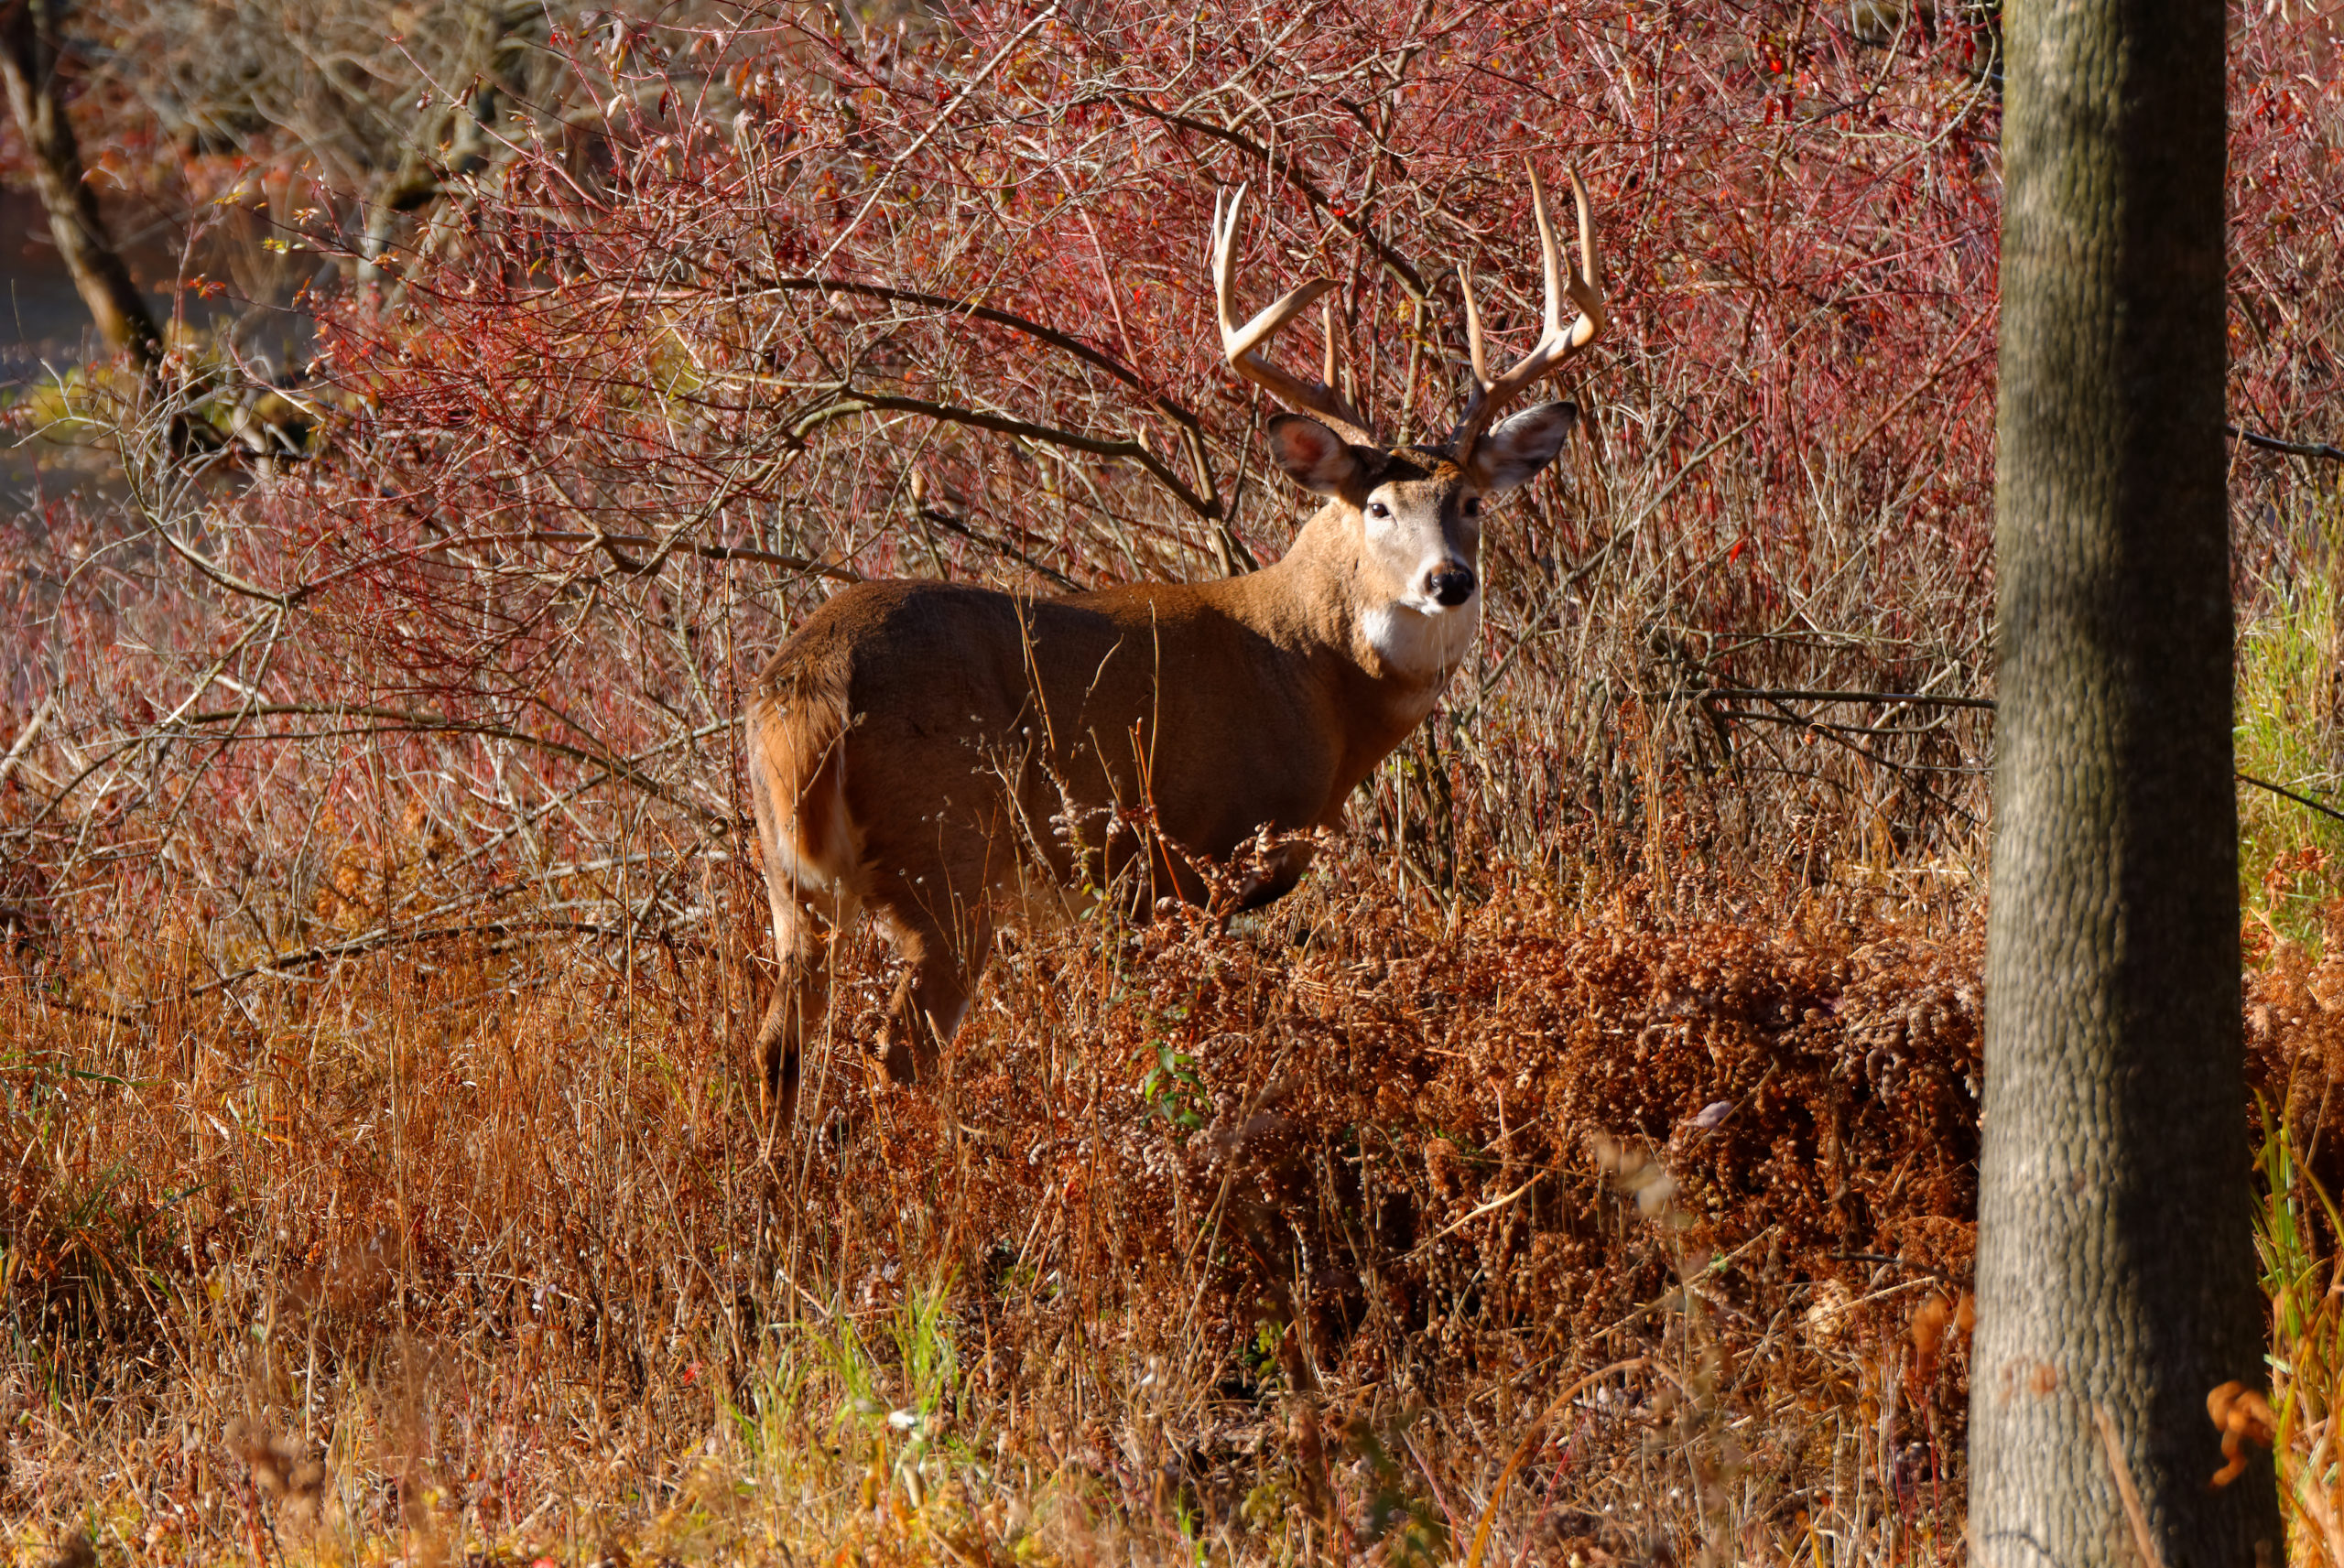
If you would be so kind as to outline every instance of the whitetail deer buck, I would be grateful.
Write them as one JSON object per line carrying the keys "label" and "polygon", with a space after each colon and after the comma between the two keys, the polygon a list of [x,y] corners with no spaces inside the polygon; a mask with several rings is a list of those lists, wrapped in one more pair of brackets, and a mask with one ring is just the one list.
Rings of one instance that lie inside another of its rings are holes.
{"label": "whitetail deer buck", "polygon": [[[897,1079],[930,1076],[970,1002],[998,917],[1025,899],[1028,879],[1093,891],[1134,872],[1143,913],[1157,891],[1203,903],[1208,888],[1190,861],[1221,861],[1255,837],[1339,825],[1348,794],[1423,719],[1477,637],[1481,602],[1476,569],[1482,500],[1519,487],[1556,457],[1578,412],[1570,403],[1540,404],[1489,427],[1506,405],[1593,341],[1605,322],[1588,195],[1573,174],[1582,271],[1568,271],[1533,174],[1546,285],[1544,335],[1523,361],[1492,380],[1469,283],[1465,296],[1474,390],[1448,439],[1428,445],[1386,446],[1339,393],[1269,363],[1260,347],[1333,285],[1311,281],[1240,326],[1234,318],[1232,260],[1242,189],[1215,217],[1211,262],[1223,346],[1231,368],[1296,410],[1266,427],[1276,462],[1302,488],[1329,498],[1272,567],[1204,584],[1140,584],[1043,599],[935,581],[863,582],[829,600],[774,654],[746,702],[747,762],[782,972],[757,1044],[766,1086],[786,1121],[795,1114],[801,1043],[828,1006],[831,939],[865,908],[882,918],[906,968],[884,1023],[887,1070]],[[1306,868],[1308,847],[1288,846],[1243,889],[1247,908],[1287,892]]]}

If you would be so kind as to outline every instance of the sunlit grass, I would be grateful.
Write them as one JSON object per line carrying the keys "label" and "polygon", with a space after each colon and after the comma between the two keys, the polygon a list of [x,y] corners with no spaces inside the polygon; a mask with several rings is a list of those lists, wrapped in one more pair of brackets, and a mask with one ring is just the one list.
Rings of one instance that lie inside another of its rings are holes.
{"label": "sunlit grass", "polygon": [[2241,779],[2239,791],[2241,887],[2245,910],[2286,940],[2317,941],[2321,906],[2344,888],[2344,819],[2320,809],[2324,805],[2344,813],[2344,622],[2339,622],[2339,598],[2344,589],[2344,513],[2332,496],[2311,496],[2295,527],[2304,543],[2282,574],[2261,585],[2260,609],[2242,612],[2236,647],[2235,743],[2237,771],[2305,798],[2292,799]]}
{"label": "sunlit grass", "polygon": [[2257,1217],[2257,1234],[2272,1320],[2271,1389],[2267,1405],[2255,1402],[2259,1391],[2248,1391],[2238,1403],[2223,1452],[2241,1458],[2268,1444],[2276,1455],[2289,1531],[2289,1562],[2308,1567],[2331,1568],[2344,1562],[2344,1532],[2338,1528],[2344,1493],[2339,1487],[2334,1414],[2344,1397],[2344,1277],[2335,1248],[2344,1227],[2333,1199],[2310,1172],[2287,1117],[2265,1109],[2265,1132],[2257,1157],[2263,1195]]}

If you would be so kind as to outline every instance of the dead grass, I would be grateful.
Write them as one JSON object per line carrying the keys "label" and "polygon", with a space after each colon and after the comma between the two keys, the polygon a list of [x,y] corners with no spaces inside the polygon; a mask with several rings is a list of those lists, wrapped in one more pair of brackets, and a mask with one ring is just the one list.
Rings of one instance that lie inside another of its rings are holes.
{"label": "dead grass", "polygon": [[[739,951],[435,946],[354,959],[300,980],[263,979],[130,1022],[67,1009],[68,988],[21,981],[6,989],[6,1490],[21,1554],[88,1530],[110,1562],[322,1557],[960,1561],[1428,1559],[1490,1562],[1774,1553],[1821,1562],[1932,1560],[1958,1552],[1965,1358],[1948,1324],[1970,1281],[1979,1000],[1974,922],[1876,911],[1861,935],[1811,897],[1763,916],[1694,889],[1514,876],[1470,909],[1393,888],[1356,857],[1252,924],[1072,929],[1005,943],[942,1095],[874,1086],[856,1054],[835,1054],[822,1133],[793,1147],[756,1122],[738,1042],[754,970]],[[850,1008],[875,1009],[884,979],[874,943],[854,955]]]}

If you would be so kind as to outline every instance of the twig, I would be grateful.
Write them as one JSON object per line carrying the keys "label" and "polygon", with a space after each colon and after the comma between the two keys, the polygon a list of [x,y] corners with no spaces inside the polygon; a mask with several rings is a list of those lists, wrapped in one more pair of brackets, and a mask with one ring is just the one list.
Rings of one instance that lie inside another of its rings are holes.
{"label": "twig", "polygon": [[1498,1508],[1510,1483],[1543,1438],[1547,1422],[1586,1388],[1613,1374],[1646,1366],[1649,1357],[1638,1357],[1611,1364],[1579,1379],[1556,1397],[1525,1433],[1492,1489],[1479,1520],[1464,1568],[1479,1568],[1486,1552]]}
{"label": "twig", "polygon": [[1969,697],[1948,697],[1910,693],[1812,690],[1786,690],[1717,687],[1699,692],[1698,698],[1706,704],[1715,700],[1753,699],[1782,701],[1792,700],[1836,702],[1859,702],[1961,708],[1992,711],[1996,707],[1996,699]]}
{"label": "twig", "polygon": [[[316,732],[307,738],[327,735],[416,733],[476,736],[537,749],[598,767],[704,824],[739,832],[743,824],[682,798],[623,758],[485,721],[466,719],[427,710],[407,710],[367,705],[272,703],[187,715],[173,728],[157,732],[166,739],[180,727],[241,722],[255,718],[301,717],[367,722],[367,727]],[[241,737],[254,741],[288,739],[264,733]]]}
{"label": "twig", "polygon": [[0,758],[0,784],[4,784],[13,773],[26,754],[39,736],[56,709],[56,697],[52,692],[38,704],[4,758]]}
{"label": "twig", "polygon": [[[742,560],[824,577],[845,584],[863,580],[857,573],[805,557],[737,546],[682,544],[671,547],[703,558],[720,561]],[[651,536],[545,530],[532,531],[527,537],[541,542],[590,544],[603,547],[652,548],[663,542]]]}
{"label": "twig", "polygon": [[[990,412],[921,399],[841,387],[839,399],[804,417],[790,434],[799,440],[819,425],[874,411],[908,413],[944,422],[984,429],[1023,439],[1137,464],[1191,512],[1207,520],[1220,521],[1225,509],[1217,495],[1209,498],[1191,488],[1145,445],[1136,440],[1101,438]],[[746,384],[774,383],[777,378],[735,373],[724,379]]]}
{"label": "twig", "polygon": [[[1995,711],[1995,699],[1964,697],[1945,697],[1905,693],[1737,688],[1709,688],[1698,694],[1698,699],[1713,712],[1716,701],[1736,699],[1837,701],[1961,708]],[[2344,822],[2344,812],[2284,786],[2238,770],[2233,774],[2238,781],[2287,799],[2335,819]],[[1727,713],[1720,717],[1764,719],[1772,716]],[[1833,729],[1795,717],[1793,720],[1815,729]],[[2328,449],[2342,459],[2344,450]]]}
{"label": "twig", "polygon": [[[828,276],[754,276],[739,288],[724,287],[714,290],[720,297],[737,300],[763,293],[814,292],[825,297],[844,296],[909,305],[979,320],[1021,333],[1058,348],[1140,392],[1150,407],[1178,427],[1195,472],[1200,501],[1185,503],[1226,527],[1225,509],[1204,449],[1205,428],[1197,415],[1129,366],[1074,335],[994,307],[953,297]],[[777,378],[756,378],[776,384],[790,384]]]}
{"label": "twig", "polygon": [[969,526],[966,521],[941,508],[922,506],[917,513],[921,518],[960,536],[1015,560],[1052,581],[1069,593],[1079,591],[1080,585],[1066,575],[1003,540],[982,534]]}
{"label": "twig", "polygon": [[1749,691],[1745,693],[1714,689],[1693,694],[1708,717],[1722,730],[1722,719],[1739,719],[1785,723],[1845,749],[1876,765],[1895,770],[1944,806],[1969,819],[1970,814],[1928,790],[1915,775],[1937,773],[1969,773],[1987,771],[1972,764],[1940,764],[1900,762],[1864,747],[1848,737],[1851,734],[1877,734],[1881,730],[1828,724],[1785,708],[1782,717],[1717,709],[1712,699],[1731,695],[1745,695],[1782,706],[1784,699],[1832,700],[1881,700],[1923,703],[1932,702],[1991,708],[1991,700],[1977,698],[1934,698],[1916,695],[1894,694]]}
{"label": "twig", "polygon": [[1757,422],[1753,416],[1709,443],[1681,464],[1660,488],[1631,518],[1613,526],[1604,542],[1573,570],[1568,582],[1574,587],[1585,580],[1622,541],[1632,537],[1646,517],[1652,514],[1669,495],[1702,464]]}
{"label": "twig", "polygon": [[1370,229],[1357,214],[1340,209],[1328,194],[1312,182],[1291,157],[1279,157],[1269,148],[1237,130],[1158,107],[1134,93],[1111,92],[1087,102],[1106,102],[1232,146],[1253,157],[1303,195],[1308,202],[1366,247],[1414,300],[1427,298],[1431,291],[1422,274],[1392,245]]}
{"label": "twig", "polygon": [[2165,1568],[2165,1561],[2151,1530],[2141,1498],[2122,1451],[2113,1419],[2105,1406],[2096,1401],[2091,1408],[2095,1422],[2144,1568]]}
{"label": "twig", "polygon": [[1546,1173],[1542,1171],[1533,1174],[1529,1180],[1512,1191],[1481,1205],[1412,1250],[1411,1256],[1418,1254],[1472,1222],[1509,1205],[1529,1191]]}
{"label": "twig", "polygon": [[811,270],[817,274],[823,272],[837,251],[858,228],[891,184],[896,173],[951,119],[963,104],[1033,32],[1058,15],[1058,6],[1055,1],[1024,25],[961,88],[912,143],[892,159],[852,219],[834,236]]}
{"label": "twig", "polygon": [[2344,461],[2344,449],[2329,443],[2299,443],[2249,431],[2234,424],[2226,424],[2224,429],[2228,436],[2257,448],[2290,455]]}
{"label": "twig", "polygon": [[2344,822],[2344,811],[2339,810],[2277,784],[2241,772],[2237,772],[2233,774],[2238,781],[2252,785],[2306,806],[2335,819]]}
{"label": "twig", "polygon": [[983,303],[943,295],[828,276],[751,276],[740,291],[722,290],[722,297],[736,299],[758,293],[813,292],[825,296],[845,296],[914,306],[982,321],[1030,336],[1070,354],[1148,395],[1153,407],[1188,430],[1201,430],[1200,421],[1191,410],[1162,395],[1156,387],[1131,367],[1072,334]]}
{"label": "twig", "polygon": [[137,1026],[137,1020],[96,1005],[77,1002],[28,987],[33,983],[27,978],[28,988],[27,1001],[43,1007],[53,1008],[81,1015],[101,1019],[121,1027],[133,1028]]}
{"label": "twig", "polygon": [[1750,708],[1708,708],[1709,714],[1719,719],[1770,723],[1838,734],[1873,737],[1908,736],[1935,733],[1933,726],[1892,727],[1831,723],[1796,713],[1776,713]]}
{"label": "twig", "polygon": [[[320,945],[295,953],[278,956],[178,993],[172,1000],[188,1000],[258,976],[393,947],[473,935],[502,936],[620,935],[624,928],[594,922],[526,920],[521,919],[420,928],[403,932],[384,927],[342,942]],[[671,947],[676,945],[671,935],[657,932],[653,938]]]}
{"label": "twig", "polygon": [[[1827,730],[1841,727],[1823,725],[1796,715],[1778,720],[1766,714],[1718,713],[1713,705],[1718,701],[1734,699],[1836,701],[1962,708],[1992,712],[1997,707],[1994,699],[1966,697],[1945,697],[1906,693],[1738,688],[1718,688],[1700,691],[1697,699],[1717,717],[1797,723],[1813,730]],[[2241,782],[2289,800],[2339,821],[2344,821],[2344,812],[2288,788],[2241,771],[2234,771],[2234,777]],[[2344,450],[2335,454],[2344,459]]]}

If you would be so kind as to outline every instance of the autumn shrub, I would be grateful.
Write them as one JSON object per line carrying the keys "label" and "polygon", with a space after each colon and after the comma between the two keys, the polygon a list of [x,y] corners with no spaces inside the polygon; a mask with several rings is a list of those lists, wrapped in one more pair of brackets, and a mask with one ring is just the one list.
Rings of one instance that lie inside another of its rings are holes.
{"label": "autumn shrub", "polygon": [[[1275,556],[1300,513],[1259,461],[1260,402],[1217,365],[1201,242],[1215,191],[1253,186],[1240,270],[1250,300],[1317,273],[1336,277],[1346,384],[1397,435],[1438,431],[1457,406],[1460,262],[1470,264],[1503,352],[1536,304],[1524,165],[1578,168],[1596,194],[1613,329],[1568,387],[1590,411],[1588,435],[1490,531],[1484,648],[1356,814],[1415,881],[1472,900],[1504,865],[1549,864],[1559,827],[1606,824],[1622,864],[1672,811],[1698,823],[1702,860],[1961,899],[1978,870],[1991,728],[1989,487],[1996,105],[1991,16],[1969,11],[1742,14],[1623,5],[1298,21],[1237,5],[1177,27],[1140,7],[964,7],[879,31],[785,7],[718,27],[614,20],[544,42],[563,65],[534,105],[515,84],[482,168],[450,178],[429,225],[381,230],[327,172],[272,201],[283,243],[364,283],[315,292],[316,361],[284,396],[310,433],[309,461],[176,460],[148,441],[166,411],[121,408],[125,497],[26,514],[14,549],[16,727],[49,705],[10,781],[43,801],[10,841],[77,898],[66,928],[103,931],[109,910],[183,899],[221,969],[502,919],[526,881],[597,932],[635,920],[699,942],[737,901],[672,891],[746,851],[730,735],[739,681],[830,584],[877,574],[945,574],[1041,589],[1218,573]],[[2242,18],[2235,45],[2235,411],[2244,430],[2285,443],[2319,433],[2335,380],[2316,316],[2339,232],[2333,183],[2303,176],[2339,156],[2333,36],[2319,19],[2274,11]],[[2249,617],[2295,613],[2320,512],[2302,482],[2322,460],[2241,444],[2240,565]],[[429,886],[313,933],[318,806],[375,860],[440,841]],[[218,399],[212,359],[176,384]]]}
{"label": "autumn shrub", "polygon": [[[1755,864],[1792,858],[1818,887],[1848,867],[1959,881],[1974,860],[1987,719],[1972,706],[1986,681],[1985,413],[1992,321],[1991,34],[1953,11],[1890,29],[1798,16],[1482,8],[1445,23],[1382,15],[1310,25],[1241,5],[1174,28],[1140,6],[1047,14],[978,6],[878,33],[783,6],[716,28],[636,23],[548,38],[594,111],[501,119],[495,156],[408,244],[366,250],[363,218],[322,173],[282,240],[375,281],[318,297],[316,363],[290,396],[312,428],[313,456],[252,484],[227,457],[198,472],[133,440],[157,415],[125,410],[126,512],[27,519],[22,707],[58,697],[44,737],[120,757],[30,828],[34,859],[90,857],[92,791],[115,785],[105,858],[71,925],[98,931],[106,905],[183,898],[222,970],[483,919],[548,867],[643,864],[640,899],[597,872],[550,901],[699,941],[734,902],[670,892],[745,843],[730,736],[739,681],[830,583],[906,571],[1053,588],[1217,573],[1275,556],[1299,514],[1257,458],[1261,404],[1219,367],[1200,246],[1215,190],[1252,185],[1241,287],[1253,299],[1318,272],[1338,278],[1346,384],[1398,436],[1444,428],[1461,381],[1458,263],[1469,263],[1504,352],[1536,305],[1525,166],[1578,168],[1595,190],[1614,329],[1579,385],[1591,432],[1491,534],[1487,643],[1447,708],[1362,804],[1360,827],[1449,897],[1478,898],[1503,863],[1537,863],[1568,823],[1609,823],[1624,855],[1680,802],[1698,801],[1703,856]],[[450,850],[360,921],[320,924],[299,845],[322,807],[375,860],[443,839]],[[47,752],[25,759],[54,792],[78,772]]]}

